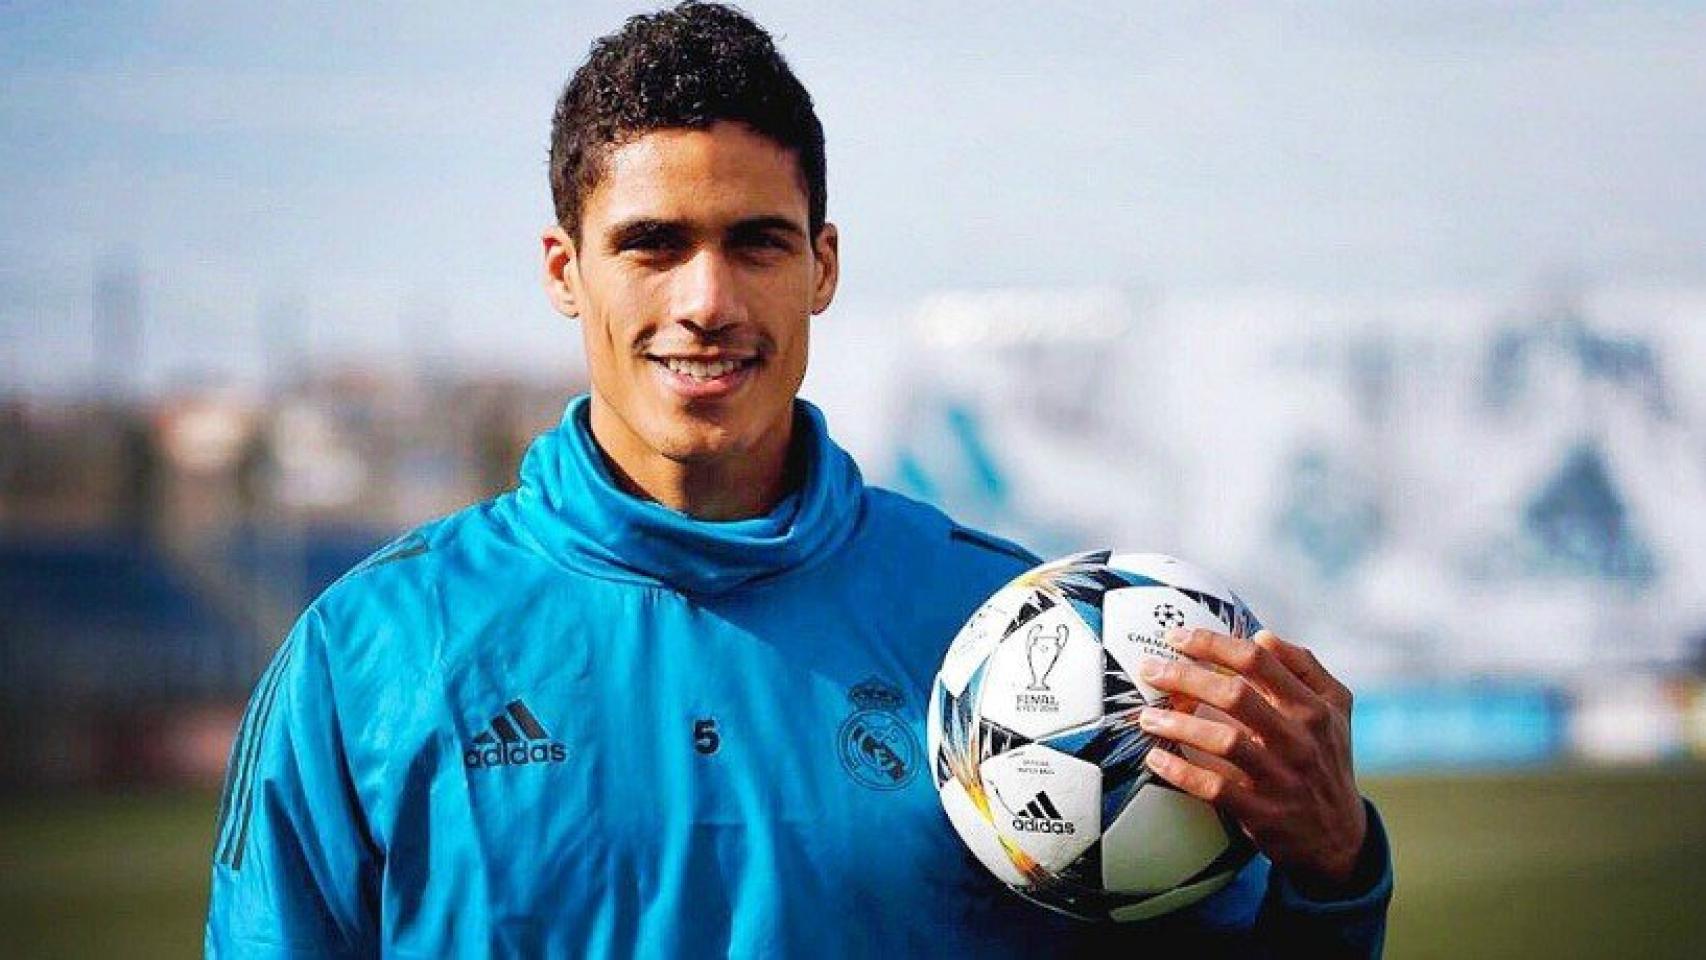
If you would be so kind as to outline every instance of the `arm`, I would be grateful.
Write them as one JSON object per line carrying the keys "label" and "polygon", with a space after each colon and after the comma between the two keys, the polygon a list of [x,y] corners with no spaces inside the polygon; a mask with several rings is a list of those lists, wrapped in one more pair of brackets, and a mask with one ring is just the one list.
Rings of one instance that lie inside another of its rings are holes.
{"label": "arm", "polygon": [[1382,950],[1393,883],[1390,848],[1381,821],[1372,804],[1364,801],[1369,827],[1357,871],[1346,883],[1333,887],[1310,886],[1277,869],[1270,873],[1268,888],[1256,922],[1255,935],[1260,942],[1273,945],[1277,955],[1331,957],[1378,957]]}
{"label": "arm", "polygon": [[219,812],[204,950],[209,957],[345,957],[377,955],[378,856],[365,825],[345,760],[320,615],[311,607],[288,636],[254,690],[232,750]]}
{"label": "arm", "polygon": [[1147,762],[1159,777],[1231,814],[1272,864],[1254,934],[1276,955],[1379,956],[1392,884],[1390,851],[1377,814],[1357,793],[1350,752],[1351,693],[1306,650],[1264,631],[1251,640],[1200,630],[1173,637],[1178,652],[1221,670],[1182,661],[1151,660],[1144,667],[1144,680],[1175,695],[1177,707],[1200,702],[1206,710],[1147,708],[1139,719],[1145,730],[1180,744],[1179,750],[1152,749]]}

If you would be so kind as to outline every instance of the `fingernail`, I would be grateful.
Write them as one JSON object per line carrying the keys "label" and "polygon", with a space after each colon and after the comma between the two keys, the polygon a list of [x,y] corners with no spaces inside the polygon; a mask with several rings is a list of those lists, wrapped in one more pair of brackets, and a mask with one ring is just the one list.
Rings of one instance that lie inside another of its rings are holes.
{"label": "fingernail", "polygon": [[1183,642],[1187,638],[1188,634],[1183,628],[1177,627],[1168,627],[1164,636],[1167,642],[1176,645]]}
{"label": "fingernail", "polygon": [[1157,658],[1145,657],[1140,664],[1140,675],[1147,680],[1154,681],[1161,678],[1163,671],[1163,662]]}
{"label": "fingernail", "polygon": [[1145,707],[1140,709],[1137,717],[1140,727],[1146,730],[1150,730],[1156,725],[1159,718],[1153,715],[1153,708]]}

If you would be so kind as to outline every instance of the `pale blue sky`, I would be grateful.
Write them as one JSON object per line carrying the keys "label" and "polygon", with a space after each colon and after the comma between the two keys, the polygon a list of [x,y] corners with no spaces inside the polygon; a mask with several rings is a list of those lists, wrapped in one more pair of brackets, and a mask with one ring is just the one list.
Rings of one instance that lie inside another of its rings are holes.
{"label": "pale blue sky", "polygon": [[[843,228],[847,277],[833,323],[893,316],[934,289],[1021,285],[1110,285],[1154,291],[1512,289],[1561,268],[1607,284],[1706,286],[1706,6],[1557,4],[1191,5],[985,3],[750,3],[816,96],[830,139],[831,215]],[[195,369],[253,374],[264,317],[291,318],[307,351],[388,361],[420,353],[543,373],[574,363],[575,337],[546,307],[536,286],[536,234],[551,212],[543,167],[552,100],[592,38],[645,5],[601,3],[403,4],[0,4],[0,379],[41,385],[88,382],[91,275],[99,258],[128,249],[141,273],[147,330],[138,366],[155,384]]]}

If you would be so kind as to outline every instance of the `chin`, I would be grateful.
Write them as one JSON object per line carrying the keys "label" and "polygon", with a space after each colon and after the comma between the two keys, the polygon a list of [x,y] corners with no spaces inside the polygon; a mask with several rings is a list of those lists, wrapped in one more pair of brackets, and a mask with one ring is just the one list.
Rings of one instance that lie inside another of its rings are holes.
{"label": "chin", "polygon": [[720,427],[697,422],[682,423],[675,422],[666,425],[654,434],[652,448],[668,459],[685,464],[710,462],[744,453],[751,445],[741,443],[733,433]]}

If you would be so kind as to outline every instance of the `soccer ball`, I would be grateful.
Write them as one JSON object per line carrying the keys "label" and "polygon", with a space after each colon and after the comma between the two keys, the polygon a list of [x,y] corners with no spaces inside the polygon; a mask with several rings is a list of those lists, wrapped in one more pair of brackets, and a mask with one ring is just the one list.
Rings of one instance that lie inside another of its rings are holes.
{"label": "soccer ball", "polygon": [[932,689],[927,725],[928,753],[940,799],[954,828],[980,862],[1009,887],[1038,904],[1083,919],[1137,922],[1192,904],[1227,885],[1254,852],[1248,840],[1231,819],[1152,774],[1143,760],[1156,740],[1138,727],[1137,713],[1145,704],[1166,705],[1169,697],[1138,679],[1139,662],[1143,656],[1181,657],[1163,638],[1168,627],[1205,628],[1246,637],[1261,629],[1255,617],[1221,580],[1189,564],[1164,555],[1100,551],[1075,555],[1036,567],[1007,584],[971,616],[947,652]]}

